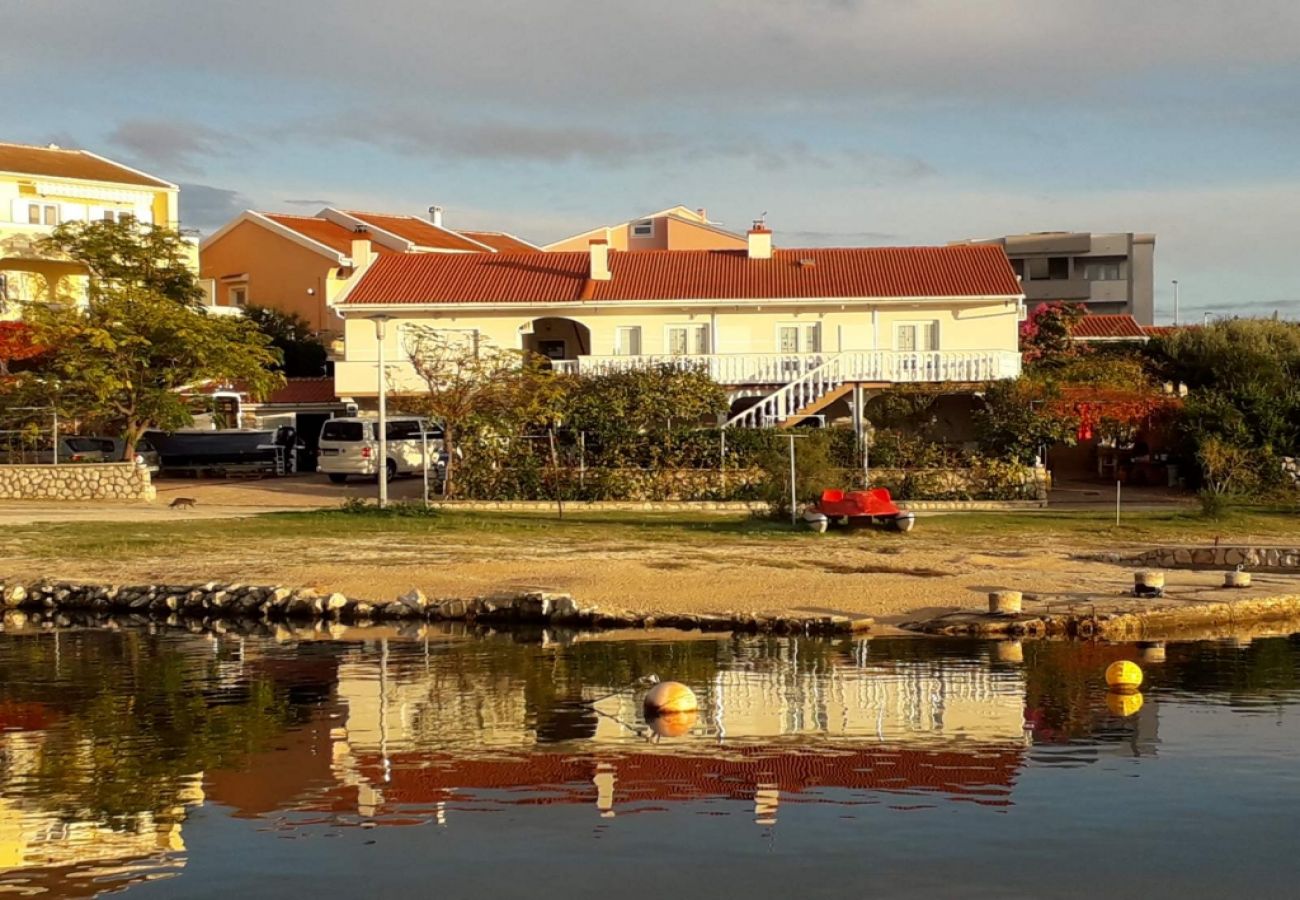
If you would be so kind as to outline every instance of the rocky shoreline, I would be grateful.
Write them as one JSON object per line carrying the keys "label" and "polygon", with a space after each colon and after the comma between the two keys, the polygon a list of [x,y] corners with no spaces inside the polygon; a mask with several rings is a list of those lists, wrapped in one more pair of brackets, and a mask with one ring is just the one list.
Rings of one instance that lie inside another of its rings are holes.
{"label": "rocky shoreline", "polygon": [[0,611],[8,621],[21,613],[25,625],[32,616],[57,623],[57,616],[68,613],[125,614],[155,619],[248,620],[267,622],[337,622],[352,625],[412,622],[445,622],[558,625],[576,629],[667,628],[701,631],[830,635],[867,632],[874,620],[835,615],[783,616],[684,614],[659,615],[579,605],[570,594],[536,591],[496,594],[471,598],[430,599],[417,588],[389,601],[369,601],[311,589],[219,583],[121,586],[44,580],[28,583],[0,579]]}

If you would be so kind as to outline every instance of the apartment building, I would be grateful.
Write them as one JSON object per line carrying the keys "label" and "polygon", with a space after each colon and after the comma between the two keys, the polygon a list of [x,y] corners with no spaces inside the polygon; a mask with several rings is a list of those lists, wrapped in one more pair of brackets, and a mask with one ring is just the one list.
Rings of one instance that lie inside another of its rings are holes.
{"label": "apartment building", "polygon": [[1004,248],[1014,270],[1021,279],[1029,310],[1044,303],[1060,301],[1085,304],[1090,314],[1130,314],[1141,324],[1154,324],[1154,267],[1155,235],[1148,233],[1041,232],[962,242],[996,244]]}
{"label": "apartment building", "polygon": [[42,251],[40,244],[61,223],[72,221],[126,220],[178,227],[179,186],[85,150],[0,142],[0,318],[16,318],[22,303],[55,300],[82,303],[87,296],[87,274],[82,264]]}

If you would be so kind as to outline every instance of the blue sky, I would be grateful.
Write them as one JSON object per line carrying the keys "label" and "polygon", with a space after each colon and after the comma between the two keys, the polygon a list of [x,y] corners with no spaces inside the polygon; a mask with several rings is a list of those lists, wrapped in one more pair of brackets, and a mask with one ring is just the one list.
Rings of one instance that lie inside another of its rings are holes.
{"label": "blue sky", "polygon": [[453,227],[502,228],[540,242],[675,204],[707,207],[712,217],[739,229],[764,211],[783,246],[922,243],[1034,230],[1154,231],[1157,235],[1157,306],[1163,319],[1171,313],[1171,279],[1181,280],[1184,314],[1271,312],[1300,317],[1300,6],[1280,0],[1148,0],[1140,5],[1118,0],[660,0],[654,4],[568,0],[289,0],[194,3],[169,0],[0,0],[7,34],[0,60],[7,112],[0,139],[87,147],[181,183],[183,224],[208,231],[247,207],[311,213],[326,204],[419,213],[437,202]]}

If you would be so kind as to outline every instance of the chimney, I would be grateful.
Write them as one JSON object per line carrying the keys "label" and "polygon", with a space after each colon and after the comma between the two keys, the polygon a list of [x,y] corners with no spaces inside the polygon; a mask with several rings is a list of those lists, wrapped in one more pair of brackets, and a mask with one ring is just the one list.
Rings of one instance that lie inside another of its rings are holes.
{"label": "chimney", "polygon": [[700,218],[706,222],[708,222],[707,212],[706,208],[702,207],[697,209],[697,213]]}
{"label": "chimney", "polygon": [[748,259],[770,259],[772,255],[772,233],[761,220],[756,220],[748,233]]}
{"label": "chimney", "polygon": [[433,225],[440,228],[443,227],[443,207],[434,205],[428,208],[429,217]]}
{"label": "chimney", "polygon": [[590,279],[594,281],[611,281],[612,275],[609,266],[609,246],[608,241],[599,239],[591,240],[589,245],[590,253]]}
{"label": "chimney", "polygon": [[374,257],[371,241],[367,239],[353,239],[351,242],[351,254],[352,266],[354,270],[360,270],[369,264]]}

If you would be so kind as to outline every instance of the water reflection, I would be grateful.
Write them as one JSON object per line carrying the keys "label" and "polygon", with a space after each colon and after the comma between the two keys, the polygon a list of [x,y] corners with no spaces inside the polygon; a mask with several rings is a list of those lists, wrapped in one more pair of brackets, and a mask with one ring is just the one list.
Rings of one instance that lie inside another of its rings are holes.
{"label": "water reflection", "polygon": [[[231,817],[273,821],[280,832],[364,824],[478,828],[476,813],[585,807],[597,821],[681,808],[707,814],[739,811],[762,831],[784,826],[789,810],[822,806],[844,823],[858,806],[903,811],[954,805],[1006,812],[1013,808],[1026,773],[1090,767],[1109,759],[1153,759],[1161,749],[1161,708],[1208,706],[1238,715],[1282,714],[1297,701],[1300,642],[1288,638],[1168,645],[1161,662],[1135,645],[1036,643],[1017,645],[906,639],[680,638],[629,641],[544,635],[478,635],[447,628],[419,640],[294,641],[137,630],[0,634],[0,890],[82,897],[183,873],[195,849],[188,814],[207,803]],[[687,683],[701,699],[699,715],[651,730],[641,718],[640,686],[651,673]],[[1101,672],[1119,658],[1149,660],[1141,703],[1107,696]]]}

